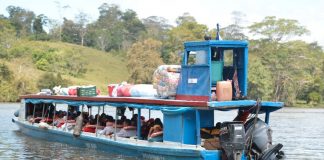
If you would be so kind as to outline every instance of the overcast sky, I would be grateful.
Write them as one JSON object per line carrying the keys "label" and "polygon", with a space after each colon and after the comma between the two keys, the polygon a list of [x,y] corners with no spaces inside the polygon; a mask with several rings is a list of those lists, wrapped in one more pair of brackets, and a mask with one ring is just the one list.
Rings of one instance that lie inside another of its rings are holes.
{"label": "overcast sky", "polygon": [[283,0],[197,0],[193,1],[187,0],[0,0],[0,14],[8,15],[6,7],[10,5],[18,6],[35,12],[35,14],[44,14],[52,19],[60,19],[59,8],[55,2],[59,2],[62,7],[68,5],[68,8],[61,11],[62,17],[66,17],[69,19],[74,19],[75,15],[81,11],[87,13],[93,20],[97,19],[99,14],[98,9],[99,6],[104,3],[115,4],[119,5],[122,10],[131,9],[137,12],[139,18],[145,18],[151,16],[159,16],[168,19],[170,24],[175,24],[175,19],[180,16],[185,12],[189,12],[200,23],[205,24],[210,28],[215,28],[216,23],[220,23],[222,27],[224,27],[232,23],[231,12],[235,11],[239,11],[246,14],[246,25],[261,21],[266,16],[274,16],[281,18],[293,19],[298,20],[301,25],[306,26],[307,29],[311,31],[311,34],[302,38],[309,42],[317,41],[324,47],[324,0],[297,0],[293,1]]}

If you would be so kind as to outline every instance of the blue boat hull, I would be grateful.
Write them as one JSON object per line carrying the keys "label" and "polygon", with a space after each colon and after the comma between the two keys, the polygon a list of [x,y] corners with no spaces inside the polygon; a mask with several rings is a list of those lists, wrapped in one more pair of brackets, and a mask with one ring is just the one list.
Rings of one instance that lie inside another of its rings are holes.
{"label": "blue boat hull", "polygon": [[19,127],[22,133],[29,136],[33,137],[47,140],[52,141],[66,143],[80,147],[95,149],[115,154],[119,154],[127,156],[132,156],[137,157],[141,159],[177,159],[177,160],[182,159],[188,160],[199,159],[206,159],[221,160],[221,152],[216,150],[215,151],[201,150],[190,149],[174,148],[171,146],[167,148],[159,147],[146,146],[128,143],[123,143],[107,138],[99,138],[91,136],[83,135],[79,137],[75,137],[70,133],[57,130],[47,129],[43,129],[36,126],[28,125],[18,121],[14,121]]}

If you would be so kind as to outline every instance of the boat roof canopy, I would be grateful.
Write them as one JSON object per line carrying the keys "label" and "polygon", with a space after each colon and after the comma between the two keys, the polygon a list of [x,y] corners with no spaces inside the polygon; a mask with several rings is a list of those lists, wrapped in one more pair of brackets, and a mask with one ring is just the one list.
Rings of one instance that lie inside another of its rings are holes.
{"label": "boat roof canopy", "polygon": [[[211,110],[227,110],[246,109],[257,105],[258,102],[254,100],[247,100],[225,101],[213,101],[209,102],[201,101],[190,101],[168,100],[156,99],[126,98],[98,97],[81,97],[59,96],[47,96],[31,95],[21,97],[24,101],[24,103],[30,103],[34,104],[45,103],[50,103],[67,104],[73,106],[79,106],[83,105],[92,106],[101,106],[124,107],[128,107],[145,109],[156,110],[179,110],[186,108],[185,110],[194,110],[198,109]],[[272,102],[262,101],[259,103],[261,107],[261,112],[271,112],[279,109],[283,107],[283,102]]]}
{"label": "boat roof canopy", "polygon": [[241,41],[223,40],[209,40],[207,41],[195,41],[185,42],[184,44],[185,48],[194,47],[204,47],[208,46],[223,47],[235,48],[248,47],[248,42],[246,41]]}

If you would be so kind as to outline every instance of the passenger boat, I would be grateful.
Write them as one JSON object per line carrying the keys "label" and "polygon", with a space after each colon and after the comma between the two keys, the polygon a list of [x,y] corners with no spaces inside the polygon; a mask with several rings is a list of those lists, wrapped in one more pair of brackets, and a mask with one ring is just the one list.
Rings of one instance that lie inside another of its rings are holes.
{"label": "passenger boat", "polygon": [[[210,160],[231,159],[279,159],[283,157],[282,144],[272,145],[271,130],[269,126],[270,118],[270,113],[283,107],[284,103],[255,100],[247,100],[248,82],[247,78],[248,68],[248,42],[244,41],[205,40],[183,43],[185,48],[178,87],[177,87],[175,99],[168,99],[137,97],[84,96],[38,95],[34,94],[21,96],[21,105],[18,117],[13,119],[23,133],[29,136],[81,146],[129,156],[135,156],[141,159],[206,159]],[[85,105],[98,108],[98,113],[108,108],[115,108],[115,124],[120,116],[120,110],[128,107],[137,110],[137,122],[136,137],[124,138],[116,136],[116,126],[113,135],[109,136],[100,135],[96,129],[96,133],[78,132],[71,130],[58,128],[50,124],[46,126],[28,121],[30,117],[35,118],[35,110],[42,110],[42,118],[46,118],[46,111],[55,110],[58,104],[64,104],[72,106],[83,114]],[[147,141],[141,134],[141,122],[142,110],[159,110],[163,115],[163,142]],[[215,128],[215,121],[218,118],[214,110],[222,111],[237,110],[239,115],[234,119],[227,122],[221,122],[219,126]],[[229,88],[218,86],[224,80],[232,80]],[[257,115],[265,113],[265,119],[261,120]],[[210,134],[214,128],[217,134]],[[250,115],[248,121],[246,115]]]}

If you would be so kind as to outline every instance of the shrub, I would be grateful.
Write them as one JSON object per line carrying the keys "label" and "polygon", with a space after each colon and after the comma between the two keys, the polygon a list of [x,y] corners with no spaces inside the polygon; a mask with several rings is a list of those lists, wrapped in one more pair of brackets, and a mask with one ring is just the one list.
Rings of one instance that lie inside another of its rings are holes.
{"label": "shrub", "polygon": [[311,102],[318,104],[320,103],[322,98],[320,93],[316,92],[312,91],[314,92],[309,93],[307,97],[307,103],[313,103]]}
{"label": "shrub", "polygon": [[68,86],[69,82],[70,83],[67,79],[63,79],[60,73],[56,74],[56,75],[53,73],[46,73],[42,75],[39,79],[37,85],[38,89],[42,89],[46,88],[51,89],[55,86],[61,85],[62,86]]}

